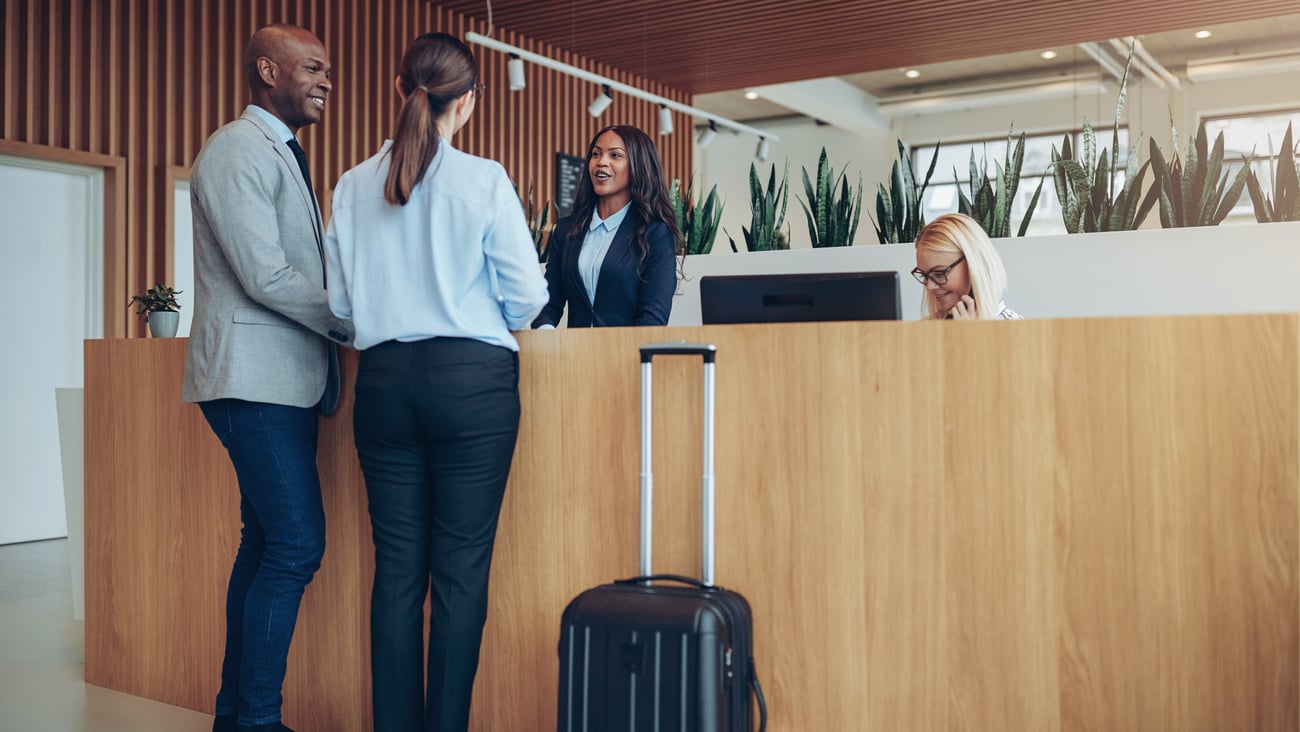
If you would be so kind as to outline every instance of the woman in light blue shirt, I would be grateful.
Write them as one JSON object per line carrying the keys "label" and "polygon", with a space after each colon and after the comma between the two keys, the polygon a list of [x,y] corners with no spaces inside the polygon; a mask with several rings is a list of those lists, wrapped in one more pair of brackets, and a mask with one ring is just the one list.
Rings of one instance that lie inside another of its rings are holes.
{"label": "woman in light blue shirt", "polygon": [[[520,421],[517,344],[510,331],[527,328],[546,302],[546,291],[523,213],[506,173],[498,163],[459,152],[450,141],[471,115],[482,90],[472,53],[452,35],[432,33],[417,37],[404,54],[396,85],[403,102],[394,139],[371,158],[344,174],[336,187],[326,243],[328,296],[335,315],[353,320],[361,356],[355,391],[354,435],[369,498],[376,567],[371,602],[371,658],[375,731],[466,730],[487,605],[489,570],[498,518]],[[429,591],[432,595],[425,690],[422,609]]]}
{"label": "woman in light blue shirt", "polygon": [[675,253],[678,229],[660,160],[653,141],[637,127],[616,124],[599,131],[589,146],[587,165],[578,189],[572,214],[559,222],[549,238],[546,277],[550,299],[533,326],[555,327],[568,304],[568,327],[667,325],[677,281]]}

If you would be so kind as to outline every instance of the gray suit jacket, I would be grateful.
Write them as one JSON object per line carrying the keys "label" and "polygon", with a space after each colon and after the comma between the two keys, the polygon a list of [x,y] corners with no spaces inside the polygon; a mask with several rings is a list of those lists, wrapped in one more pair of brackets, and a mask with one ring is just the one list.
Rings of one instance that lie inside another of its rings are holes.
{"label": "gray suit jacket", "polygon": [[246,110],[243,116],[220,129],[207,140],[192,169],[190,179],[195,261],[194,313],[186,360],[182,400],[192,402],[229,398],[301,407],[318,405],[325,390],[332,341],[351,343],[352,325],[331,315],[325,288],[320,211],[302,178],[292,152],[261,119]]}

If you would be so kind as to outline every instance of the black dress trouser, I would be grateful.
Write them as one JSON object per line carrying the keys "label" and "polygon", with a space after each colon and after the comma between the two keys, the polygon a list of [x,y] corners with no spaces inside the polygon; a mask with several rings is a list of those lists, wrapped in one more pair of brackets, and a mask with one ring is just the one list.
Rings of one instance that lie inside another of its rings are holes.
{"label": "black dress trouser", "polygon": [[[487,610],[489,572],[498,519],[515,445],[520,417],[517,353],[472,339],[437,338],[410,343],[390,341],[362,351],[355,392],[354,435],[368,494],[376,568],[371,604],[371,663],[375,732],[462,732],[468,728],[472,690]],[[431,593],[426,680],[422,666],[423,606]]]}

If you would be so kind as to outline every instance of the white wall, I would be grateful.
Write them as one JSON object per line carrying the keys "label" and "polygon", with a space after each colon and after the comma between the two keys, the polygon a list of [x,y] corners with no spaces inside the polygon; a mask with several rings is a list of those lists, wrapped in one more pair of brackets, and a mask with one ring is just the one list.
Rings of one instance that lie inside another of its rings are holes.
{"label": "white wall", "polygon": [[83,387],[83,338],[102,336],[103,311],[102,216],[102,170],[52,164],[0,156],[0,222],[4,222],[0,243],[0,289],[11,306],[6,308],[4,357],[0,361],[0,464],[5,472],[0,484],[0,544],[65,536],[67,532],[55,402],[55,387]]}
{"label": "white wall", "polygon": [[[1096,84],[1080,84],[1078,93],[1070,96],[1028,100],[1012,105],[985,106],[939,113],[902,115],[894,118],[892,127],[895,135],[910,145],[928,147],[937,142],[968,140],[976,138],[1005,136],[1014,124],[1015,133],[1061,132],[1081,128],[1085,119],[1095,127],[1109,126],[1113,123],[1119,85],[1112,81],[1105,84],[1105,91],[1099,91]],[[1162,149],[1169,147],[1170,106],[1178,101],[1168,92],[1149,82],[1141,81],[1129,85],[1123,119],[1133,132],[1144,132],[1148,138],[1155,136]],[[1185,126],[1180,115],[1175,114],[1181,136]]]}
{"label": "white wall", "polygon": [[[771,131],[781,139],[770,142],[769,162],[756,164],[764,189],[774,164],[779,183],[785,161],[789,160],[790,199],[787,206],[784,230],[789,230],[792,248],[811,247],[806,218],[798,200],[805,197],[800,166],[807,168],[810,180],[815,180],[819,154],[824,145],[836,175],[847,168],[851,189],[855,188],[860,173],[863,181],[863,201],[874,208],[877,170],[883,167],[887,176],[890,163],[896,156],[896,144],[890,130],[886,129],[855,133],[829,126],[820,126],[805,117],[768,123],[754,123],[761,129]],[[719,134],[708,149],[695,152],[704,194],[716,182],[719,195],[725,203],[719,231],[713,253],[732,253],[726,235],[735,239],[738,248],[743,252],[745,247],[742,229],[750,223],[749,167],[754,158],[757,142],[753,137],[719,129]],[[863,213],[855,240],[859,243],[876,243],[872,221]]]}
{"label": "white wall", "polygon": [[[1008,272],[1007,305],[1027,318],[1135,316],[1285,312],[1300,312],[1300,289],[1290,285],[1300,270],[1300,222],[1237,226],[1049,236],[994,240]],[[912,244],[691,256],[683,267],[688,279],[680,285],[669,325],[700,325],[699,278],[712,275],[863,271],[898,271],[900,278],[903,318],[918,319],[922,287],[907,273],[916,266]]]}

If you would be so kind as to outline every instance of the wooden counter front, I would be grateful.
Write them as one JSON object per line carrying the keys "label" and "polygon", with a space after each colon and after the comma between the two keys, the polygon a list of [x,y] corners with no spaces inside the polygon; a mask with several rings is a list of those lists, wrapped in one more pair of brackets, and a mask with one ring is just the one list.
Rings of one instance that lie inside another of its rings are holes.
{"label": "wooden counter front", "polygon": [[[473,729],[492,732],[554,729],[559,618],[566,601],[586,587],[634,573],[636,566],[639,344],[678,337],[718,344],[718,582],[746,594],[755,609],[757,659],[775,732],[886,730],[1291,730],[1300,725],[1300,316],[1293,315],[962,323],[877,323],[586,330],[522,334],[522,386],[524,418],[497,544],[489,622],[476,689]],[[179,402],[184,345],[180,340],[111,340],[86,343],[86,681],[190,708],[211,711],[223,642],[222,601],[239,530],[234,470],[196,407]],[[355,354],[347,354],[341,411],[322,422],[319,457],[329,529],[324,564],[304,599],[286,682],[285,722],[303,732],[369,731],[368,596],[373,568],[365,494],[350,433]],[[685,359],[655,362],[656,570],[695,573],[698,561],[699,365]]]}

